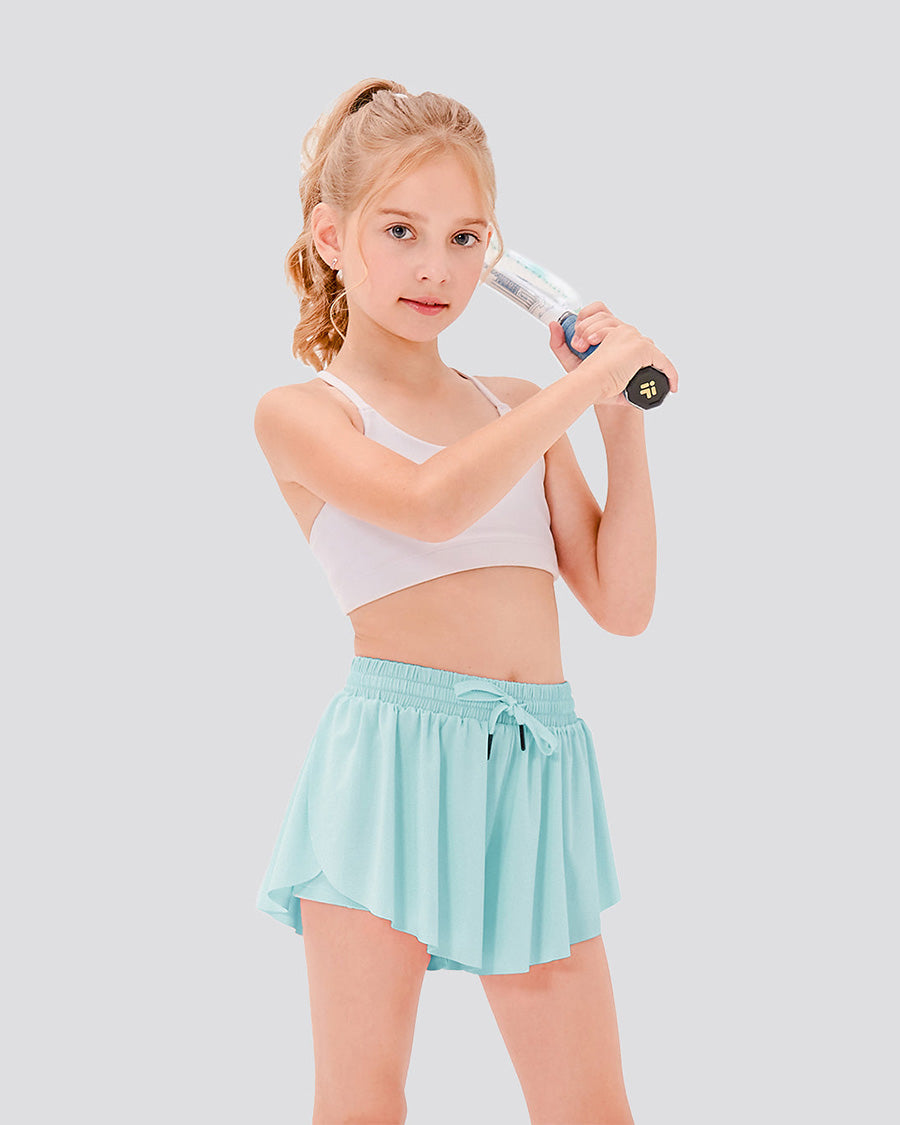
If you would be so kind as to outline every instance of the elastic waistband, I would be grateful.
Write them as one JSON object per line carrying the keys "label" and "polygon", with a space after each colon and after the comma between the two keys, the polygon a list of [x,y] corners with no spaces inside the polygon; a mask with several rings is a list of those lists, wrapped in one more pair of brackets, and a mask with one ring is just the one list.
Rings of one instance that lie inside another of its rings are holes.
{"label": "elastic waistband", "polygon": [[[446,714],[512,724],[523,722],[526,712],[547,726],[562,726],[578,721],[570,682],[534,683],[481,677],[444,669],[377,658],[353,655],[344,691],[404,706],[411,706]],[[507,705],[498,708],[498,701]]]}

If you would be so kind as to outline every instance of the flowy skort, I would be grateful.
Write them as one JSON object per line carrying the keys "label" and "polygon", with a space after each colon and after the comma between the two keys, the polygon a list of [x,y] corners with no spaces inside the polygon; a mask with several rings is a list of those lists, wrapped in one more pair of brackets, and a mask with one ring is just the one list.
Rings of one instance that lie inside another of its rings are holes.
{"label": "flowy skort", "polygon": [[446,969],[491,974],[528,972],[529,966],[570,956],[572,945],[600,934],[600,913],[621,899],[595,749],[589,725],[576,713],[570,684],[509,681],[354,654],[345,686],[327,703],[301,767],[257,899],[258,908],[302,934],[301,897],[366,910],[428,945],[428,970]]}

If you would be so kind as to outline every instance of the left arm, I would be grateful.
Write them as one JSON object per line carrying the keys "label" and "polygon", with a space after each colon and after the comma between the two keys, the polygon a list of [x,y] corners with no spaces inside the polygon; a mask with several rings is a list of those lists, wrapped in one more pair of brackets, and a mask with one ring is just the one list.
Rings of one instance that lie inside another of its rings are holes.
{"label": "left arm", "polygon": [[[608,477],[606,510],[601,509],[580,469],[566,433],[546,451],[544,483],[561,577],[593,619],[607,632],[631,637],[645,631],[652,615],[656,583],[656,529],[645,442],[643,413],[618,394],[612,399],[598,399],[593,405],[606,450]],[[622,322],[601,302],[593,302],[578,311],[572,343],[579,351],[602,342]],[[571,372],[582,362],[568,348],[561,325],[551,321],[549,346],[566,372]],[[536,383],[509,377],[498,390],[499,396],[514,405],[540,390]],[[672,393],[678,390],[678,373],[671,361],[645,336],[650,361],[667,375]],[[617,355],[615,347],[608,354],[613,364]]]}
{"label": "left arm", "polygon": [[620,407],[597,403],[594,408],[605,446],[608,471],[607,497],[598,532],[596,546],[599,613],[596,620],[608,631],[621,635],[637,635],[645,630],[651,618],[655,598],[657,555],[655,519],[644,431],[644,412],[632,406]]}
{"label": "left arm", "polygon": [[[545,452],[545,488],[560,574],[578,601],[602,628],[617,635],[633,636],[642,632],[650,621],[655,597],[656,550],[655,523],[644,434],[644,412],[634,407],[598,403],[594,408],[606,450],[608,473],[606,510],[601,508],[583,474],[567,433]],[[542,388],[525,379],[498,377],[489,381],[500,398],[514,406]]]}

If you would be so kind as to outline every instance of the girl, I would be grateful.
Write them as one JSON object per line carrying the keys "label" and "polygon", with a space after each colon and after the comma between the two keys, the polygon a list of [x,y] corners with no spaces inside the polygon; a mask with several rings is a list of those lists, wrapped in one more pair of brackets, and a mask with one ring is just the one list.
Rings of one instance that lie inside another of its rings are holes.
{"label": "girl", "polygon": [[[651,617],[655,585],[655,531],[642,416],[620,393],[639,367],[653,364],[677,391],[677,371],[651,341],[596,301],[580,312],[574,347],[602,344],[582,362],[567,349],[560,326],[551,325],[549,346],[567,373],[545,389],[518,377],[478,378],[445,365],[438,352],[438,334],[461,315],[481,278],[490,234],[497,231],[494,170],[482,126],[463,105],[430,91],[413,97],[397,82],[368,79],[348,90],[305,137],[301,189],[304,226],[285,263],[301,302],[292,351],[320,374],[304,383],[270,389],[257,404],[254,429],[273,474],[354,629],[354,653],[345,685],[326,706],[299,775],[259,894],[258,907],[304,935],[315,1055],[314,1123],[406,1121],[405,1087],[421,985],[426,969],[477,972],[517,1073],[533,1123],[630,1123],[610,977],[600,930],[600,912],[620,900],[592,734],[577,712],[561,661],[554,581],[560,574],[598,626],[621,636],[642,633]],[[602,512],[580,470],[565,431],[593,404],[608,458],[608,498]]]}

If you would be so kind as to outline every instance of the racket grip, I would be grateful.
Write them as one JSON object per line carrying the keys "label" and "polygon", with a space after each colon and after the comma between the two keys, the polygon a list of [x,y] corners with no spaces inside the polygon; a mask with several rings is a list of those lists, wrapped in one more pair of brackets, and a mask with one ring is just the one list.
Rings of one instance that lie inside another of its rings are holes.
{"label": "racket grip", "polygon": [[[629,402],[636,407],[646,410],[660,405],[669,392],[669,380],[665,374],[652,366],[644,366],[631,379],[622,393]],[[560,320],[569,350],[580,359],[584,359],[595,351],[600,345],[596,344],[583,351],[579,351],[571,345],[578,314],[570,312]]]}

